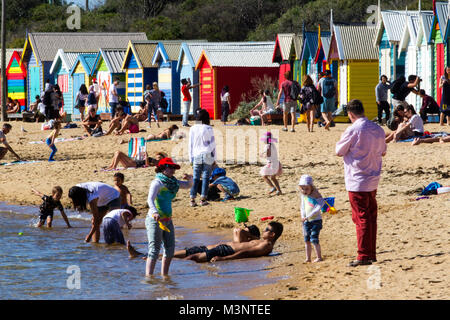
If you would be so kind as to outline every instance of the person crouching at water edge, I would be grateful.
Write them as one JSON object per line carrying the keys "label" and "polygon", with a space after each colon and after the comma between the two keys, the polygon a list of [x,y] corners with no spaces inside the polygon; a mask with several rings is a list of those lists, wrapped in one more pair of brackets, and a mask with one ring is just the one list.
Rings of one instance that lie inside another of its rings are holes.
{"label": "person crouching at water edge", "polygon": [[146,277],[153,275],[154,270],[161,246],[162,242],[164,246],[164,254],[162,259],[161,272],[163,276],[168,275],[170,264],[174,255],[175,247],[175,232],[172,220],[172,201],[176,196],[179,188],[188,189],[192,187],[193,181],[191,175],[184,175],[183,179],[188,181],[183,181],[177,180],[174,176],[176,170],[180,169],[180,166],[174,163],[171,158],[164,158],[159,161],[155,170],[157,174],[154,180],[151,182],[147,201],[149,206],[149,210],[145,222],[148,239],[148,254],[146,266]]}
{"label": "person crouching at water edge", "polygon": [[115,209],[120,209],[121,204],[120,197],[120,193],[114,187],[104,183],[98,182],[85,182],[72,187],[69,191],[69,198],[71,198],[73,203],[74,209],[81,211],[87,211],[87,203],[89,203],[90,212],[93,216],[91,229],[89,233],[85,238],[85,242],[90,242],[92,237],[94,242],[98,243],[100,238],[100,227],[103,217],[109,212]]}
{"label": "person crouching at water edge", "polygon": [[102,224],[104,239],[106,244],[112,244],[116,242],[120,244],[125,245],[125,240],[121,229],[125,224],[130,230],[132,227],[131,222],[138,214],[137,210],[134,207],[126,205],[123,209],[118,209],[110,211],[103,219],[103,224]]}

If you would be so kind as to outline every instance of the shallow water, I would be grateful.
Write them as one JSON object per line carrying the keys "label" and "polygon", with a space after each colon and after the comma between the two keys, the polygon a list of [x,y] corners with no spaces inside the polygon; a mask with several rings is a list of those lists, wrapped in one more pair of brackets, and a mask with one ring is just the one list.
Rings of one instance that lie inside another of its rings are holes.
{"label": "shallow water", "polygon": [[[0,299],[147,299],[204,299],[249,299],[239,293],[252,288],[276,281],[276,279],[268,279],[265,269],[271,261],[271,257],[202,264],[176,259],[172,261],[169,280],[156,275],[150,280],[144,277],[145,261],[140,259],[128,260],[128,254],[124,246],[118,245],[107,246],[103,243],[103,235],[99,244],[84,243],[83,239],[89,231],[91,216],[85,213],[66,212],[73,228],[68,230],[58,210],[54,213],[53,229],[33,227],[39,216],[37,207],[15,206],[0,203],[0,237],[2,245],[0,252]],[[176,249],[197,245],[212,244],[227,240],[209,233],[199,233],[176,225]],[[143,221],[136,221],[133,225],[135,229],[124,231],[125,238],[130,240],[139,251],[147,253],[147,239]],[[160,270],[160,261],[157,262],[155,273]]]}

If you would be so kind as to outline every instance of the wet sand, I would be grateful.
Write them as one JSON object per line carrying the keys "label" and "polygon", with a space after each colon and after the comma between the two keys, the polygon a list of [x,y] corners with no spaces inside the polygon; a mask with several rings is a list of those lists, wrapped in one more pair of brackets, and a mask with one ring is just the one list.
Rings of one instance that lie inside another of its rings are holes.
{"label": "wet sand", "polygon": [[[383,166],[382,177],[378,191],[378,262],[369,267],[350,268],[345,265],[356,256],[356,235],[345,185],[342,159],[334,155],[335,144],[348,124],[338,124],[328,132],[315,126],[315,133],[308,134],[305,124],[300,124],[294,133],[281,131],[281,126],[268,126],[279,139],[278,147],[283,173],[279,180],[284,194],[280,196],[267,196],[268,188],[258,174],[264,159],[258,164],[248,164],[253,158],[253,151],[245,151],[247,164],[222,164],[228,175],[237,182],[241,190],[241,200],[229,202],[212,202],[210,206],[193,208],[189,206],[188,190],[181,190],[174,202],[174,223],[188,227],[192,225],[206,231],[231,233],[232,228],[238,225],[234,221],[234,206],[252,209],[249,222],[258,225],[262,231],[266,224],[260,218],[273,215],[275,220],[284,224],[284,232],[274,249],[282,255],[272,257],[271,276],[284,278],[275,284],[256,288],[244,294],[257,299],[450,299],[449,279],[450,226],[450,193],[416,201],[418,190],[435,180],[445,186],[450,186],[449,158],[450,154],[450,143],[422,144],[414,147],[409,143],[389,143]],[[38,160],[42,162],[20,165],[0,166],[0,201],[18,204],[39,205],[40,199],[30,193],[31,186],[49,194],[53,185],[59,185],[64,189],[63,206],[71,207],[67,194],[70,187],[80,182],[97,181],[113,184],[113,172],[98,171],[103,167],[108,166],[116,149],[127,153],[127,144],[119,145],[117,140],[131,136],[110,136],[57,143],[56,163],[47,162],[50,151],[46,144],[32,144],[28,142],[44,139],[51,132],[40,130],[41,124],[12,122],[13,128],[6,138],[17,153],[27,160]],[[297,182],[302,174],[310,174],[324,197],[335,197],[338,215],[323,214],[324,224],[320,237],[324,262],[304,264],[304,246],[301,228]],[[134,204],[142,213],[146,213],[146,202],[149,185],[155,174],[153,168],[121,170],[125,177],[125,185],[131,190]],[[147,150],[150,156],[160,151],[171,153],[181,146],[175,140],[147,143]],[[224,126],[219,122],[213,121],[216,136],[222,135],[226,144],[226,135],[235,130],[255,130],[257,138],[262,127],[247,127]],[[163,123],[160,130],[153,124],[151,130],[140,124],[146,131],[132,136],[136,137],[159,133],[171,123]],[[63,129],[61,137],[82,136],[82,129]],[[441,127],[437,124],[425,124],[427,131],[450,131],[450,127]],[[189,163],[184,163],[176,176],[180,177],[185,173],[193,173]],[[9,154],[1,162],[14,161]],[[22,125],[27,132],[21,132]]]}

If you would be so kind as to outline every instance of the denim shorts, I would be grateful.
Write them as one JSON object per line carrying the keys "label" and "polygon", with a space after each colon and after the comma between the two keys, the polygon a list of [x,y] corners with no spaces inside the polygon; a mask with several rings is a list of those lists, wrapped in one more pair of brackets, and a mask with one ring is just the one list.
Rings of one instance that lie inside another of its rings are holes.
{"label": "denim shorts", "polygon": [[107,244],[111,244],[116,242],[125,245],[125,240],[122,232],[118,222],[114,219],[108,217],[103,220],[102,228],[103,228],[104,239]]}
{"label": "denim shorts", "polygon": [[172,220],[164,222],[162,222],[171,232],[163,231],[159,226],[158,221],[154,220],[152,216],[148,214],[145,220],[145,225],[147,230],[148,244],[148,257],[154,260],[158,260],[159,253],[161,248],[161,244],[163,244],[164,252],[164,257],[170,258],[174,256],[175,246],[175,232]]}
{"label": "denim shorts", "polygon": [[322,219],[318,220],[316,220],[309,222],[310,221],[305,221],[303,225],[303,230],[304,240],[305,242],[309,242],[317,244],[319,243],[319,237],[320,231],[322,228]]}

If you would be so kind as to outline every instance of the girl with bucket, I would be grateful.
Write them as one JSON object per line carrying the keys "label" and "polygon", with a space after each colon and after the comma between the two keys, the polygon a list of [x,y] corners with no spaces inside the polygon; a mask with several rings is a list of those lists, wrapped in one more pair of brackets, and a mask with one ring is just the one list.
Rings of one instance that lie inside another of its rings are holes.
{"label": "girl with bucket", "polygon": [[187,189],[192,186],[192,176],[186,175],[182,178],[188,181],[179,181],[174,176],[175,171],[181,167],[174,163],[171,158],[164,158],[159,161],[155,170],[157,174],[154,180],[151,182],[147,201],[149,206],[149,210],[145,222],[146,230],[147,228],[148,244],[149,250],[146,265],[146,276],[152,276],[162,243],[164,247],[164,253],[161,266],[161,274],[165,276],[168,274],[171,261],[173,257],[175,248],[175,237],[174,226],[172,220],[172,200],[175,198],[179,188]]}
{"label": "girl with bucket", "polygon": [[271,188],[268,193],[271,194],[276,192],[276,195],[281,195],[282,193],[279,183],[276,177],[282,175],[282,166],[278,158],[278,153],[276,148],[273,142],[277,142],[277,139],[273,138],[271,132],[266,132],[261,139],[265,144],[264,150],[261,156],[266,157],[268,163],[260,170],[260,174],[263,178],[263,179]]}

